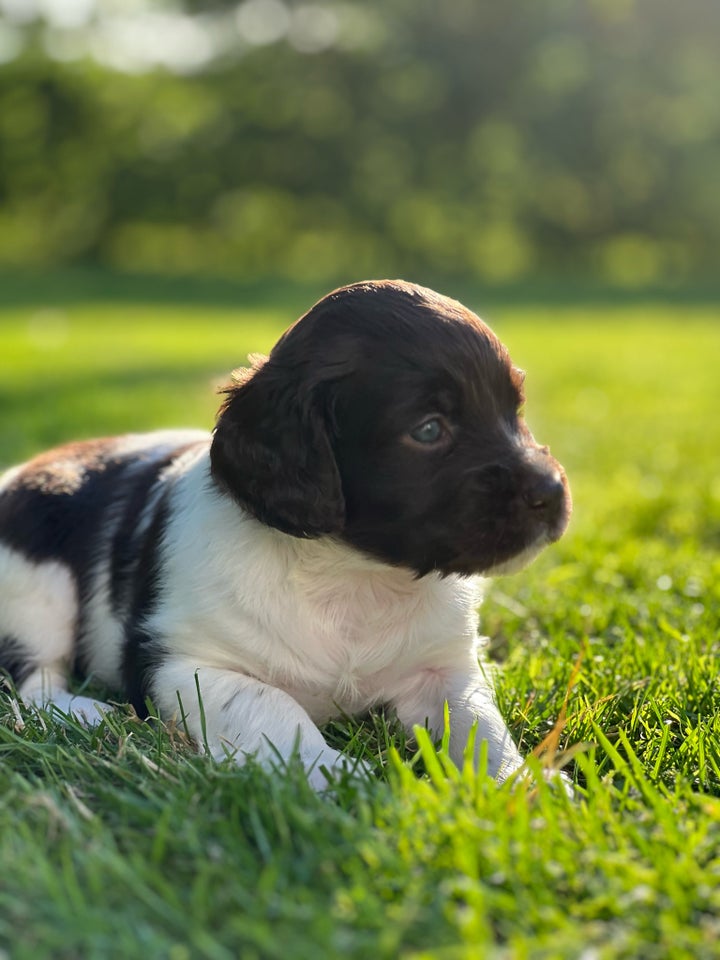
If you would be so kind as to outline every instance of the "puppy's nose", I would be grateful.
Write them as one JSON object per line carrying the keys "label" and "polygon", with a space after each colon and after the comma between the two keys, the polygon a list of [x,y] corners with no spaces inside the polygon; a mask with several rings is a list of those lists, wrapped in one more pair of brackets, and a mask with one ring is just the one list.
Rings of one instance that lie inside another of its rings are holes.
{"label": "puppy's nose", "polygon": [[565,490],[561,474],[557,470],[532,474],[525,483],[522,493],[523,499],[529,508],[535,512],[553,515],[561,508],[565,497]]}

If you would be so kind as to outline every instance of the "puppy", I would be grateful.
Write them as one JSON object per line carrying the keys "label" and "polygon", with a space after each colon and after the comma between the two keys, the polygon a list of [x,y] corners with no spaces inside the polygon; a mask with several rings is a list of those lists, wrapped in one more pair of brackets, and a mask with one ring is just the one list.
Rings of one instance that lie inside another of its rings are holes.
{"label": "puppy", "polygon": [[163,432],[68,444],[11,470],[0,480],[0,662],[23,701],[97,721],[107,705],[69,693],[67,675],[91,676],[122,693],[144,717],[151,700],[164,718],[180,715],[195,740],[217,758],[253,756],[270,765],[297,752],[314,786],[321,788],[347,761],[324,741],[318,726],[341,713],[358,714],[380,703],[389,703],[406,729],[425,724],[437,736],[443,729],[445,703],[449,704],[451,755],[461,761],[471,728],[477,723],[477,747],[486,740],[489,771],[501,781],[522,764],[478,661],[477,578],[513,572],[562,535],[568,521],[571,500],[563,468],[533,438],[523,420],[523,377],[491,330],[462,304],[407,282],[356,283],[325,296],[281,337],[269,357],[238,373],[226,392],[214,433]]}

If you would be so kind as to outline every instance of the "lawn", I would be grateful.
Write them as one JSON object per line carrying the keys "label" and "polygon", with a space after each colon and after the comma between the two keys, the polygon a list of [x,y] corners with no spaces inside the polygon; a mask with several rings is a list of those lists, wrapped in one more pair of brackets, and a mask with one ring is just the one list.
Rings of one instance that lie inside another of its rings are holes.
{"label": "lawn", "polygon": [[[23,711],[7,696],[0,696],[0,957],[25,958],[336,958],[584,958],[720,958],[720,559],[720,419],[717,414],[720,317],[712,305],[642,302],[630,304],[496,305],[486,314],[527,372],[528,421],[568,469],[576,508],[570,532],[526,573],[493,583],[483,610],[491,657],[501,663],[497,693],[503,711],[526,752],[541,744],[567,705],[561,746],[571,750],[567,769],[578,785],[575,801],[544,785],[504,785],[450,767],[428,742],[412,749],[385,716],[332,725],[327,737],[377,763],[377,777],[364,792],[344,784],[333,801],[314,796],[295,769],[277,777],[197,758],[178,731],[139,723],[121,710],[92,732]],[[252,351],[268,350],[279,331],[309,304],[301,295],[224,304],[121,303],[98,295],[97,300],[66,298],[62,306],[8,305],[0,313],[0,466],[64,439],[171,425],[211,426],[217,401],[213,389]],[[481,295],[468,301],[483,313]]]}

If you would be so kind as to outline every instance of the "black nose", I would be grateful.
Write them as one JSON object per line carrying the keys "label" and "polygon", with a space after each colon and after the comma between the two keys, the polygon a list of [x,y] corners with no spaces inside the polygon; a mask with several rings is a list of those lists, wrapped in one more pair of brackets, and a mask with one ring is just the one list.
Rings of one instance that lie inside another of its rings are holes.
{"label": "black nose", "polygon": [[526,482],[522,491],[523,499],[529,508],[539,514],[543,513],[551,516],[556,514],[562,506],[565,496],[565,489],[561,474],[555,471],[532,474]]}

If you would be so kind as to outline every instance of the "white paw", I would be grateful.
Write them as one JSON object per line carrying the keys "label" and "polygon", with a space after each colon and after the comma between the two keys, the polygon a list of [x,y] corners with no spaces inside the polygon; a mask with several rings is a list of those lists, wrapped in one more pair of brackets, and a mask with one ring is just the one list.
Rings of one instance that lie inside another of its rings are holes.
{"label": "white paw", "polygon": [[[538,776],[554,790],[565,794],[571,801],[577,798],[573,782],[566,772],[552,767],[542,767]],[[523,766],[517,772],[517,778],[513,781],[517,783],[521,782],[529,786],[535,785],[538,781],[537,765],[530,766]]]}
{"label": "white paw", "polygon": [[565,771],[559,770],[546,770],[544,773],[544,778],[549,784],[563,792],[571,800],[577,799],[574,785],[571,778]]}
{"label": "white paw", "polygon": [[62,694],[55,697],[47,705],[47,709],[53,709],[73,717],[85,727],[91,727],[99,725],[105,714],[113,709],[109,704],[92,698],[67,694]]}

